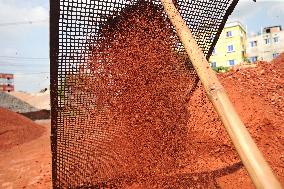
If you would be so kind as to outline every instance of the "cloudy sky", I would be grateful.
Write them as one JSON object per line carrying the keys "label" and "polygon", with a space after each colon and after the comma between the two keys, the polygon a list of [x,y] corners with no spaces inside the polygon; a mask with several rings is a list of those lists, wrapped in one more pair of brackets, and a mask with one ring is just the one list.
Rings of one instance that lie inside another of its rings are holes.
{"label": "cloudy sky", "polygon": [[49,7],[48,0],[0,0],[0,72],[9,73],[15,73],[15,90],[32,91],[37,91],[49,85],[49,58],[48,60],[49,53],[48,42],[49,44],[48,31],[49,25],[48,21],[49,17]]}
{"label": "cloudy sky", "polygon": [[239,0],[239,2],[231,16],[230,16],[228,21],[240,21],[244,25],[246,26],[248,30],[248,34],[256,33],[260,32],[261,28],[268,26],[281,25],[284,27],[284,0],[256,0],[256,3],[252,0]]}
{"label": "cloudy sky", "polygon": [[[49,54],[48,23],[49,7],[48,0],[0,0],[0,72],[15,73],[15,88],[22,91],[35,92],[41,89],[49,86]],[[260,32],[261,27],[275,25],[282,25],[284,28],[284,0],[257,0],[257,2],[253,2],[253,0],[239,0],[239,3],[231,16],[230,15],[229,21],[233,21],[237,20],[242,22],[248,29],[248,34]]]}

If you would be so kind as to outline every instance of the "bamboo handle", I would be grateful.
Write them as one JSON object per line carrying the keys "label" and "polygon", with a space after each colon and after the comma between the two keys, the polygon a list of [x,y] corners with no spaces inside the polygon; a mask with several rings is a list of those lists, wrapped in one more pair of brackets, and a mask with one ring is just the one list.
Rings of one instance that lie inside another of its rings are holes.
{"label": "bamboo handle", "polygon": [[214,72],[209,66],[209,64],[200,48],[194,39],[189,28],[188,27],[171,0],[161,0],[165,10],[167,13],[170,20],[174,26],[179,37],[195,69],[203,85],[210,100],[213,104],[229,135],[239,155],[251,178],[257,189],[282,189],[281,185],[273,173],[270,167],[257,147],[243,123],[236,112],[227,95],[225,90],[219,81]]}

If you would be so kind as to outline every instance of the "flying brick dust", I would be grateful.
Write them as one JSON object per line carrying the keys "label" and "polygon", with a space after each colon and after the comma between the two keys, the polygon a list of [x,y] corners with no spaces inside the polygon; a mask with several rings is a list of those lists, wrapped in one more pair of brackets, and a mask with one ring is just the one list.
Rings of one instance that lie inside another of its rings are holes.
{"label": "flying brick dust", "polygon": [[[133,178],[141,179],[147,175],[158,175],[172,172],[181,166],[186,146],[188,131],[188,121],[189,113],[187,107],[187,102],[193,87],[197,81],[197,77],[186,57],[177,48],[178,40],[168,19],[163,15],[163,11],[154,5],[144,2],[121,11],[119,16],[109,20],[102,28],[100,34],[100,40],[96,42],[92,49],[92,55],[85,68],[80,68],[80,73],[69,78],[69,87],[73,94],[91,94],[92,98],[86,98],[83,105],[76,107],[91,115],[88,122],[88,128],[77,126],[79,139],[80,132],[85,139],[75,141],[84,148],[86,142],[93,142],[92,146],[86,147],[89,152],[88,163],[91,170],[88,182],[95,183],[119,178],[123,175]],[[91,137],[86,137],[88,132],[94,133]],[[89,105],[90,100],[95,107]]]}

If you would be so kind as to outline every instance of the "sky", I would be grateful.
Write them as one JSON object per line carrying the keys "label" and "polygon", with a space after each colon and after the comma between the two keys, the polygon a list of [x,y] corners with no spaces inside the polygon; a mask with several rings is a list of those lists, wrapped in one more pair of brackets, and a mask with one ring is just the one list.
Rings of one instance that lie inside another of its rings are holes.
{"label": "sky", "polygon": [[0,0],[0,73],[13,73],[15,76],[14,85],[15,83],[15,90],[34,92],[38,91],[41,89],[49,86],[49,18],[49,7],[48,0]]}
{"label": "sky", "polygon": [[[0,0],[0,73],[13,73],[15,76],[15,90],[19,91],[36,92],[44,88],[49,87],[49,20],[49,0]],[[252,0],[239,0],[239,2],[231,16],[229,17],[228,22],[235,21],[239,21],[248,28],[248,35],[260,32],[261,28],[263,27],[275,25],[282,25],[284,28],[284,0],[256,0],[256,3]]]}
{"label": "sky", "polygon": [[240,21],[247,29],[247,34],[249,35],[256,34],[261,31],[261,28],[269,26],[280,25],[284,26],[284,0],[256,0],[256,3],[252,0],[239,0],[239,2],[231,15],[228,20],[228,22],[235,21]]}

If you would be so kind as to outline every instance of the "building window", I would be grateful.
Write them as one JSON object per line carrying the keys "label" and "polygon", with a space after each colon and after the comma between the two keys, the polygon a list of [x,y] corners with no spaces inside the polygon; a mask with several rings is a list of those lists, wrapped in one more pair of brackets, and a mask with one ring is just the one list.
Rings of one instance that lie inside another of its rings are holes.
{"label": "building window", "polygon": [[257,41],[251,41],[250,43],[250,47],[256,47],[257,45]]}
{"label": "building window", "polygon": [[7,80],[6,83],[12,84],[13,82],[13,80],[11,79],[9,80]]}
{"label": "building window", "polygon": [[276,58],[279,54],[280,53],[273,53],[273,58]]}
{"label": "building window", "polygon": [[279,41],[279,37],[277,36],[272,39],[274,39],[274,43],[278,43]]}
{"label": "building window", "polygon": [[226,36],[228,37],[232,37],[232,31],[227,31]]}
{"label": "building window", "polygon": [[216,49],[214,48],[212,52],[213,55],[217,54],[216,53]]}
{"label": "building window", "polygon": [[234,50],[234,46],[232,45],[228,45],[227,48],[227,52],[233,52]]}
{"label": "building window", "polygon": [[212,34],[210,37],[210,41],[212,41],[213,43],[215,36]]}
{"label": "building window", "polygon": [[271,29],[269,28],[267,29],[265,29],[265,33],[270,33],[271,31]]}
{"label": "building window", "polygon": [[250,59],[252,63],[256,62],[258,57],[256,56],[252,57]]}
{"label": "building window", "polygon": [[228,62],[229,66],[234,66],[235,64],[235,60],[229,60]]}
{"label": "building window", "polygon": [[270,44],[270,40],[271,39],[267,38],[264,40],[266,45]]}
{"label": "building window", "polygon": [[213,68],[217,67],[217,66],[216,62],[211,62],[211,67]]}

